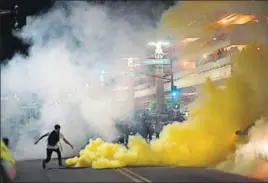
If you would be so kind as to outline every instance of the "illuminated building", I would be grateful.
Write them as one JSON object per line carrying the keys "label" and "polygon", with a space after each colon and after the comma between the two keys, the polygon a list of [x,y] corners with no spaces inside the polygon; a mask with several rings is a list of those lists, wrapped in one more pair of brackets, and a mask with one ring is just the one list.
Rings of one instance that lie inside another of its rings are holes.
{"label": "illuminated building", "polygon": [[[222,86],[222,81],[232,75],[231,55],[236,52],[240,51],[249,44],[256,43],[256,45],[256,49],[261,50],[257,45],[267,41],[268,37],[268,14],[267,12],[268,2],[264,1],[187,1],[183,1],[177,6],[168,10],[163,16],[159,27],[160,31],[165,33],[165,36],[172,37],[172,44],[167,51],[173,60],[174,83],[177,87],[182,89],[181,102],[187,104],[193,101],[197,94],[199,86],[209,77],[218,84]],[[155,86],[153,78],[145,77],[141,77],[136,81],[135,94],[136,102],[138,106],[142,106],[146,102],[155,98]],[[166,96],[170,90],[170,83],[166,81],[165,88]]]}

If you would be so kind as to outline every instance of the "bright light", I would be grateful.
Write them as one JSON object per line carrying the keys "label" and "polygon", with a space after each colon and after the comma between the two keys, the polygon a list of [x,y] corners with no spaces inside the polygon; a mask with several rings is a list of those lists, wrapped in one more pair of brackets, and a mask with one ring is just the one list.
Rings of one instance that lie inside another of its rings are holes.
{"label": "bright light", "polygon": [[215,41],[217,38],[212,39]]}
{"label": "bright light", "polygon": [[124,58],[122,59],[127,60],[128,64],[128,67],[133,68],[140,65],[141,64],[135,62],[140,60],[140,58],[128,57],[130,58]]}
{"label": "bright light", "polygon": [[182,65],[183,67],[183,68],[187,69],[191,69],[196,67],[195,63],[191,61],[184,61]]}
{"label": "bright light", "polygon": [[207,54],[206,54],[202,56],[204,57],[202,58],[207,58]]}
{"label": "bright light", "polygon": [[163,52],[163,46],[171,45],[170,44],[169,42],[165,42],[159,41],[157,42],[149,42],[148,45],[153,46],[155,46],[155,57],[158,58],[164,58],[162,57],[166,54]]}
{"label": "bright light", "polygon": [[172,94],[172,96],[175,96],[173,97],[177,96],[177,92],[175,91],[173,91]]}
{"label": "bright light", "polygon": [[184,44],[188,44],[196,41],[200,39],[201,38],[185,38],[179,43]]}
{"label": "bright light", "polygon": [[223,20],[222,21],[223,24],[227,24],[229,22],[225,19]]}
{"label": "bright light", "polygon": [[182,93],[181,95],[185,97],[186,96],[191,96],[196,95],[198,94],[194,92],[192,93]]}
{"label": "bright light", "polygon": [[117,87],[116,85],[115,91],[124,91],[129,89],[129,87],[127,86],[122,86],[118,85]]}
{"label": "bright light", "polygon": [[258,50],[260,50],[259,46],[257,49]]}
{"label": "bright light", "polygon": [[152,46],[156,46],[157,47],[159,45],[163,46],[167,46],[171,44],[169,42],[165,42],[159,41],[157,42],[149,42],[148,45]]}

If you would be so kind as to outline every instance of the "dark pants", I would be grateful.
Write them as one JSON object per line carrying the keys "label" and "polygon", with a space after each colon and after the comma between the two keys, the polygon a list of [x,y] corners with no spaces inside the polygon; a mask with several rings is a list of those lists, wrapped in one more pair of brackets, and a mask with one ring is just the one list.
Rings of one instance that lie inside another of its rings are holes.
{"label": "dark pants", "polygon": [[145,129],[145,136],[144,136],[147,141],[150,142],[152,139],[153,132],[150,126],[147,126]]}
{"label": "dark pants", "polygon": [[62,164],[61,153],[59,148],[55,149],[46,149],[47,152],[47,156],[45,160],[43,161],[46,163],[48,163],[51,159],[51,157],[54,150],[57,154],[58,158],[58,162],[61,167]]}
{"label": "dark pants", "polygon": [[121,135],[119,139],[118,138],[118,143],[127,145],[128,144],[129,134],[125,134]]}

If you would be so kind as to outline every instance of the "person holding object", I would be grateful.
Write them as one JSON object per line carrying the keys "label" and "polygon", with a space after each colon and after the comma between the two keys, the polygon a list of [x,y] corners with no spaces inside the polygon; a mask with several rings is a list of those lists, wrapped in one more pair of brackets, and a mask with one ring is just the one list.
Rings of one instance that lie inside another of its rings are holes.
{"label": "person holding object", "polygon": [[47,136],[48,136],[47,143],[46,155],[46,159],[44,161],[43,159],[42,166],[45,170],[46,169],[46,165],[51,159],[51,157],[54,150],[57,153],[58,157],[59,166],[64,166],[62,165],[61,152],[59,147],[59,143],[60,139],[64,139],[62,140],[67,144],[73,149],[74,149],[73,145],[68,141],[60,131],[61,126],[57,124],[57,125],[54,126],[54,130],[51,132],[49,132],[40,137],[35,143],[36,144],[42,139]]}

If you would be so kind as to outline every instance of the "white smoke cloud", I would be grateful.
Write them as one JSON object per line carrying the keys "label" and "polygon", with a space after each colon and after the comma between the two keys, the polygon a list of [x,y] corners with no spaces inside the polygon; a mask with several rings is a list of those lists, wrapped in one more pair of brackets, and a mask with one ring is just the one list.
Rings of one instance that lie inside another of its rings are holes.
{"label": "white smoke cloud", "polygon": [[244,142],[238,146],[234,154],[233,154],[224,162],[218,165],[218,169],[243,175],[247,176],[248,175],[253,172],[256,168],[256,167],[261,160],[268,160],[268,122],[267,118],[261,118],[255,122],[255,124],[249,132],[248,137],[245,137]]}
{"label": "white smoke cloud", "polygon": [[[33,45],[30,49],[29,57],[24,57],[18,54],[13,57],[6,66],[1,66],[1,93],[3,97],[1,101],[1,127],[2,135],[10,138],[12,147],[17,159],[28,159],[43,158],[45,154],[45,140],[36,146],[32,144],[42,134],[53,129],[56,123],[62,125],[62,131],[69,140],[74,143],[80,149],[91,136],[98,135],[111,141],[115,136],[114,120],[124,116],[133,110],[128,91],[119,95],[112,90],[115,85],[128,85],[130,81],[128,77],[119,77],[123,65],[127,64],[120,58],[131,56],[143,56],[145,52],[145,44],[153,28],[151,18],[145,18],[141,15],[135,15],[137,20],[133,24],[125,18],[123,14],[118,13],[112,15],[113,11],[106,6],[93,5],[86,2],[58,2],[50,12],[40,16],[27,17],[27,24],[18,35],[26,40],[31,41]],[[110,81],[114,78],[115,82],[110,82],[110,86],[103,88],[100,84],[100,73],[103,69],[108,73],[104,75],[105,81]],[[32,110],[32,114],[39,113],[35,119],[30,119],[25,115],[31,110],[24,107],[31,103],[36,103]],[[118,97],[127,99],[127,105],[115,102]],[[70,148],[64,146],[64,155],[67,156],[73,153]]]}

